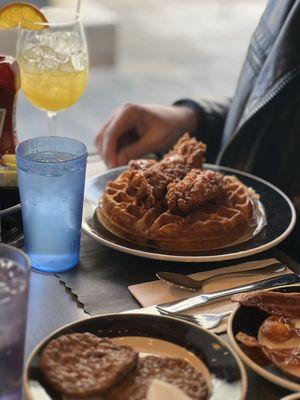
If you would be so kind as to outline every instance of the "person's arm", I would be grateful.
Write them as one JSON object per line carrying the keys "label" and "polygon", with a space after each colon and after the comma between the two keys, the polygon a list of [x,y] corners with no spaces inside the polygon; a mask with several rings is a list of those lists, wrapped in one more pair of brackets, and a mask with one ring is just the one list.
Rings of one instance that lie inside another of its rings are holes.
{"label": "person's arm", "polygon": [[193,98],[191,99],[182,99],[175,102],[174,105],[178,107],[188,107],[194,111],[197,121],[195,130],[191,133],[200,140],[207,144],[206,158],[207,162],[214,162],[220,149],[222,139],[222,135],[226,119],[231,102],[231,98]]}
{"label": "person's arm", "polygon": [[187,132],[208,144],[208,152],[206,158],[208,162],[212,162],[215,158],[220,145],[224,123],[229,105],[229,102],[206,100],[180,100],[172,106],[165,106],[148,104],[142,105],[131,103],[126,104],[117,109],[103,125],[95,140],[95,144],[99,150],[99,152],[107,164],[112,167],[126,164],[133,159],[139,158],[148,153],[161,153],[169,150],[183,133]]}
{"label": "person's arm", "polygon": [[197,119],[194,111],[189,107],[166,106],[147,104],[140,104],[128,103],[117,109],[103,125],[95,140],[95,144],[104,160],[109,166],[114,167],[127,164],[130,160],[139,158],[148,153],[160,153],[169,150],[182,134],[188,131],[191,133],[196,129]]}

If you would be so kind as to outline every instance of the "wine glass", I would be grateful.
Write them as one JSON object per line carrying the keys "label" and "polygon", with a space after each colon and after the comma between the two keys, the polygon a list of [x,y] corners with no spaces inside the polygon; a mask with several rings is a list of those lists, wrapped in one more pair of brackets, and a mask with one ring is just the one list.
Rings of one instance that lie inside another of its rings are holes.
{"label": "wine glass", "polygon": [[49,7],[45,7],[41,9],[48,22],[39,22],[29,21],[33,29],[24,29],[20,25],[18,35],[17,56],[21,72],[21,87],[26,97],[34,106],[46,111],[49,118],[49,136],[56,136],[56,118],[57,112],[64,110],[73,105],[82,95],[86,86],[88,78],[88,51],[83,27],[79,17],[79,13],[73,13],[68,9]]}

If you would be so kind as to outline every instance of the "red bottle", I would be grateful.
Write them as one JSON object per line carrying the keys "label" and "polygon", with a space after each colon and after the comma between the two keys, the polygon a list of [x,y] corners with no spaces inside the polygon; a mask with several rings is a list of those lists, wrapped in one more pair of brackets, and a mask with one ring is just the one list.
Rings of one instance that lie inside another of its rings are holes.
{"label": "red bottle", "polygon": [[17,141],[15,123],[15,116],[16,96],[20,86],[20,73],[17,61],[13,57],[0,55],[0,157],[4,154],[14,154]]}
{"label": "red bottle", "polygon": [[[14,176],[5,174],[4,170],[6,169],[5,163],[1,162],[1,156],[8,154],[14,154],[17,141],[15,125],[15,114],[16,98],[17,92],[20,86],[20,74],[17,61],[13,57],[0,55],[0,210],[5,210],[16,205],[20,202],[16,176],[16,169],[10,173]],[[16,244],[21,243],[22,236],[21,211],[8,214],[0,217],[0,242],[11,244]]]}

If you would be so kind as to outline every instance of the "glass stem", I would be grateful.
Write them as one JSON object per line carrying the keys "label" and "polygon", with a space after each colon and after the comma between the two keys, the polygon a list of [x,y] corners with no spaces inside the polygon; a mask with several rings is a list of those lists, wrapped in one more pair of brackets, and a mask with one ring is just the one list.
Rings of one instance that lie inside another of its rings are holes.
{"label": "glass stem", "polygon": [[56,136],[56,121],[57,113],[55,112],[47,112],[47,114],[49,121],[49,136]]}

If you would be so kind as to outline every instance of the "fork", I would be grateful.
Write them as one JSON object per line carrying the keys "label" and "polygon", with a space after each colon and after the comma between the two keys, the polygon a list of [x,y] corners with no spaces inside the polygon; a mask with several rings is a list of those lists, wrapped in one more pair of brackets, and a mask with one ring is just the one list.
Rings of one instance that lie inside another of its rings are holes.
{"label": "fork", "polygon": [[159,311],[162,315],[166,315],[185,320],[196,324],[204,328],[205,329],[211,329],[217,327],[224,318],[230,315],[232,311],[226,311],[222,313],[212,313],[190,314],[186,314],[167,311],[159,310]]}

